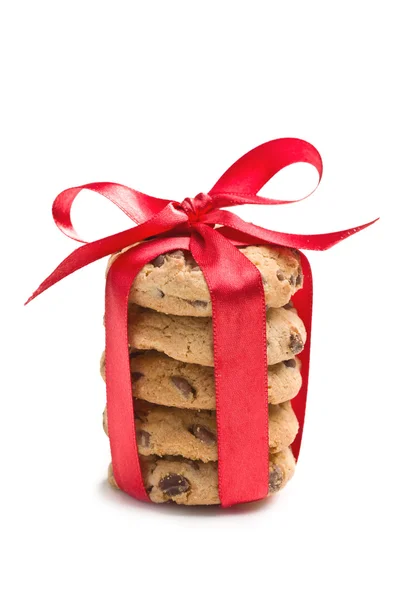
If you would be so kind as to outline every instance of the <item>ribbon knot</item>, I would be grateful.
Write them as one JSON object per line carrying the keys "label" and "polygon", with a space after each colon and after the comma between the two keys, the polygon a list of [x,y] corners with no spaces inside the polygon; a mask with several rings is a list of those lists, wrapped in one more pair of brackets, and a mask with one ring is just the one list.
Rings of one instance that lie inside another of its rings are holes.
{"label": "ribbon knot", "polygon": [[179,206],[186,214],[190,223],[194,223],[200,221],[203,216],[207,213],[211,211],[213,207],[213,201],[212,197],[208,194],[203,193],[199,193],[193,198],[186,197],[183,201]]}

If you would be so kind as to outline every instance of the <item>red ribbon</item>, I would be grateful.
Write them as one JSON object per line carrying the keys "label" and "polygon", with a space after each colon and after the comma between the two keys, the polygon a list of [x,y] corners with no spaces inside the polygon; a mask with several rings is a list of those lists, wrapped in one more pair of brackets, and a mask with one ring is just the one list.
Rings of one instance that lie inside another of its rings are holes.
{"label": "red ribbon", "polygon": [[[265,299],[260,272],[236,247],[245,245],[269,243],[297,249],[325,250],[376,221],[341,232],[313,235],[287,234],[264,229],[244,221],[233,213],[221,209],[225,207],[247,204],[285,204],[292,201],[275,200],[258,196],[257,192],[279,171],[290,164],[301,162],[309,163],[317,169],[320,181],[322,174],[322,160],[317,150],[307,142],[292,137],[268,142],[248,152],[227,170],[208,194],[200,194],[181,203],[155,198],[115,183],[94,183],[64,190],[53,203],[53,215],[56,225],[69,237],[82,242],[73,228],[70,214],[73,201],[82,189],[93,190],[109,199],[138,225],[132,228],[84,245],[72,252],[38,288],[28,302],[71,273],[97,260],[150,237],[154,238],[132,248],[118,257],[109,270],[106,287],[106,373],[108,426],[115,480],[119,487],[135,498],[149,501],[142,479],[136,442],[128,350],[127,327],[128,295],[134,279],[143,266],[160,254],[178,249],[189,250],[201,268],[209,288],[212,302],[218,448],[219,495],[223,506],[261,499],[268,494],[268,406]],[[292,447],[296,459],[300,448],[306,402],[311,332],[312,298],[312,281],[310,265],[304,254],[300,253],[304,277],[303,289],[296,294],[296,306],[308,332],[308,340],[302,354],[303,387],[292,403],[300,425],[299,432]]]}

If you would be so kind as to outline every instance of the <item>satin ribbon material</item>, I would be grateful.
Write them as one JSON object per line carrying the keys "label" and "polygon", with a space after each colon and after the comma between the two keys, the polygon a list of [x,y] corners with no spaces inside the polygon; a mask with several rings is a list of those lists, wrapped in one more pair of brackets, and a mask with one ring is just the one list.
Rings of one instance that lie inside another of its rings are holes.
{"label": "satin ribbon material", "polygon": [[[38,288],[28,302],[71,273],[101,258],[141,242],[120,255],[109,269],[106,286],[106,375],[109,434],[115,479],[119,487],[135,498],[146,501],[148,497],[141,474],[134,424],[134,406],[130,376],[127,329],[128,295],[134,279],[144,265],[159,255],[177,249],[190,250],[202,270],[210,291],[212,303],[214,355],[218,441],[218,469],[219,491],[222,507],[260,499],[268,495],[268,398],[266,321],[264,291],[259,271],[236,247],[245,245],[269,243],[296,249],[325,250],[376,221],[340,232],[312,235],[290,234],[272,231],[248,223],[222,208],[247,204],[273,205],[293,202],[260,197],[257,193],[273,176],[286,166],[300,162],[309,163],[317,169],[320,181],[322,174],[322,161],[318,152],[310,143],[294,138],[284,138],[265,143],[250,151],[230,167],[208,193],[185,199],[182,203],[155,198],[115,183],[94,183],[68,189],[58,195],[53,205],[53,216],[56,224],[64,234],[84,244],[69,255]],[[83,242],[75,230],[71,220],[71,207],[78,193],[84,189],[95,191],[107,198],[122,210],[137,226],[90,243]],[[296,306],[308,332],[307,342],[301,355],[303,382],[302,388],[292,404],[300,424],[299,432],[292,447],[296,459],[300,449],[305,413],[308,379],[312,308],[312,279],[310,265],[305,255],[300,252],[304,279],[303,289],[296,294]]]}

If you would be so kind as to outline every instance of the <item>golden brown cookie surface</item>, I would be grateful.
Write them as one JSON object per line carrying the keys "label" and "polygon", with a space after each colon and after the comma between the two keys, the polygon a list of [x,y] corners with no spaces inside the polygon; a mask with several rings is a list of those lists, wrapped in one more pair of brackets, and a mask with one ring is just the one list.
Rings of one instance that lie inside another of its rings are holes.
{"label": "golden brown cookie surface", "polygon": [[[211,316],[211,301],[209,291],[203,274],[189,252],[177,250],[158,257],[143,267],[134,281],[129,298],[130,302],[165,313],[177,315],[207,317]],[[270,307],[280,307],[285,305],[296,291],[302,287],[302,276],[300,262],[297,254],[293,250],[276,246],[250,246],[238,249],[260,270],[263,282],[266,304]],[[109,261],[115,260],[115,255]]]}
{"label": "golden brown cookie surface", "polygon": [[[218,457],[217,450],[217,432],[215,411],[199,411],[166,407],[135,400],[135,421],[137,441],[139,454],[146,456],[152,455],[163,456],[180,456],[192,460],[200,460],[204,462],[216,461]],[[298,430],[298,422],[290,403],[286,402],[278,405],[269,405],[269,447],[271,453],[275,453],[290,445],[294,440]],[[105,410],[103,420],[104,431],[108,433],[107,413]]]}
{"label": "golden brown cookie surface", "polygon": [[[201,318],[168,315],[152,310],[131,305],[128,318],[128,342],[131,349],[146,350],[152,349],[165,354],[179,361],[199,364],[205,366],[214,366],[212,320],[208,318]],[[272,308],[267,311],[268,364],[273,365],[280,362],[292,359],[303,350],[306,339],[306,331],[302,321],[294,309]],[[254,325],[249,317],[249,328]]]}
{"label": "golden brown cookie surface", "polygon": [[[133,391],[134,396],[156,404],[181,408],[205,410],[215,410],[215,394],[214,369],[210,367],[178,361],[156,351],[133,352],[130,363]],[[300,389],[302,381],[300,370],[301,363],[297,358],[288,360],[268,367],[268,403],[277,404],[290,400],[296,396]],[[105,361],[103,353],[101,361],[101,373],[105,380]]]}
{"label": "golden brown cookie surface", "polygon": [[[189,505],[211,505],[220,503],[218,492],[218,471],[216,462],[203,463],[175,457],[161,458],[150,456],[141,459],[143,477],[145,486],[151,500],[156,503],[174,502],[178,504]],[[290,448],[269,456],[269,495],[279,492],[284,487],[294,474],[295,466],[294,458]],[[108,478],[110,483],[114,488],[118,488],[113,475],[112,465],[110,464]]]}

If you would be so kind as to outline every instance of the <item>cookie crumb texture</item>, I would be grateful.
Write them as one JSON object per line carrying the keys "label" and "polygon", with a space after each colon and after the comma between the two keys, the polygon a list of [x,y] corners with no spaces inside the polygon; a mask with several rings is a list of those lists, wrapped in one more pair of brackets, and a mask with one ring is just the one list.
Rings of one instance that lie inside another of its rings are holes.
{"label": "cookie crumb texture", "polygon": [[[129,298],[130,302],[168,314],[185,316],[208,317],[212,315],[210,294],[202,272],[190,253],[186,251],[177,250],[159,256],[141,269],[133,284]],[[266,304],[273,309],[284,306],[295,292],[302,287],[303,279],[299,257],[295,250],[280,247],[251,246],[238,249],[260,270],[264,289]],[[117,255],[110,258],[109,266],[114,261]]]}
{"label": "cookie crumb texture", "polygon": [[[173,502],[177,504],[190,505],[214,505],[220,503],[218,492],[218,471],[216,462],[205,463],[198,461],[189,461],[182,458],[149,456],[141,458],[142,472],[145,486],[151,500],[155,503]],[[278,453],[269,456],[269,495],[273,495],[282,489],[294,474],[295,462],[290,447]],[[110,463],[108,476],[109,482],[114,488],[118,489],[113,473],[112,465]]]}

